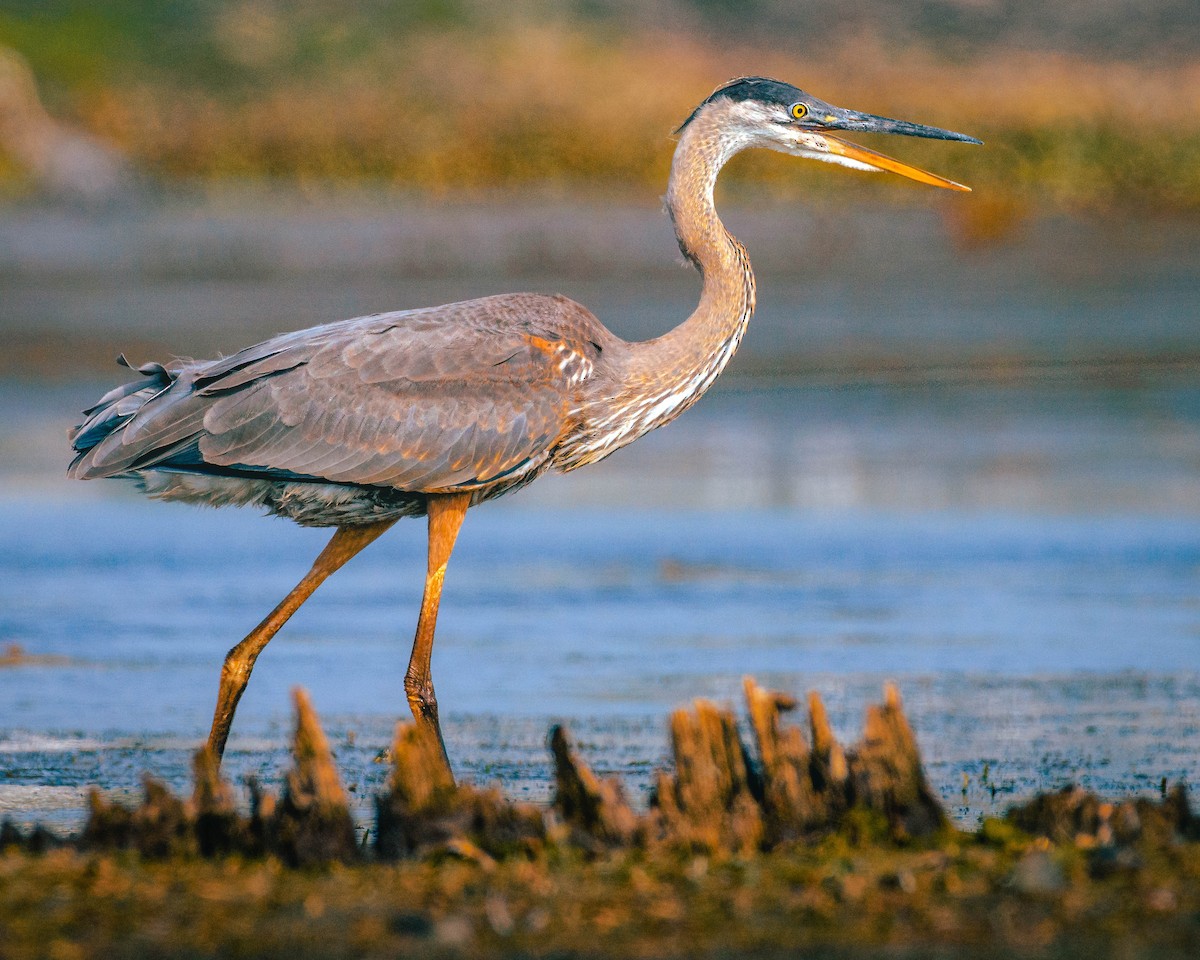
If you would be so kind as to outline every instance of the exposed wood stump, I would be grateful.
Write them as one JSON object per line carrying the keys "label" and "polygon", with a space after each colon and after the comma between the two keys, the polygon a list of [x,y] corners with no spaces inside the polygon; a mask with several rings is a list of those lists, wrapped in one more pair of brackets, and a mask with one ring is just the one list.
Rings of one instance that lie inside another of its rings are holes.
{"label": "exposed wood stump", "polygon": [[194,854],[197,850],[191,811],[159,781],[146,775],[143,780],[144,795],[142,803],[132,810],[105,800],[98,789],[94,787],[88,792],[89,815],[80,844],[86,848],[131,849],[145,857],[157,859]]}
{"label": "exposed wood stump", "polygon": [[441,853],[487,862],[495,858],[534,852],[543,845],[547,833],[542,811],[529,804],[509,803],[498,788],[480,789],[468,784],[456,785],[442,758],[439,745],[425,729],[408,722],[398,724],[393,752],[393,770],[389,792],[377,798],[376,854],[391,859]]}
{"label": "exposed wood stump", "polygon": [[[811,750],[800,729],[782,724],[780,714],[796,709],[796,699],[784,694],[763,690],[748,676],[743,683],[754,742],[757,750],[767,845],[799,839],[810,832],[826,827],[832,819],[832,792],[828,788],[829,744],[813,736],[814,743],[821,743],[823,751]],[[821,706],[820,715],[824,723],[824,712]]]}
{"label": "exposed wood stump", "polygon": [[659,774],[654,798],[660,839],[670,845],[710,852],[729,850],[748,853],[760,847],[764,838],[762,807],[752,788],[750,767],[732,714],[705,700],[696,700],[693,712],[677,710],[670,719],[671,743],[675,766],[675,775]]}
{"label": "exposed wood stump", "polygon": [[848,769],[845,751],[833,735],[824,705],[816,691],[810,693],[808,699],[810,715],[809,727],[812,740],[812,759],[811,769],[814,787],[817,791],[827,793],[831,801],[844,795]]}
{"label": "exposed wood stump", "polygon": [[887,687],[884,705],[868,708],[864,739],[847,753],[833,735],[823,703],[815,693],[809,696],[809,743],[799,728],[784,725],[780,715],[796,708],[794,697],[764,690],[748,677],[744,684],[756,762],[741,741],[732,714],[706,701],[696,701],[693,712],[678,711],[670,718],[675,774],[660,773],[656,789],[657,837],[670,844],[704,850],[744,852],[803,839],[839,828],[850,811],[861,810],[881,815],[894,839],[928,835],[948,823],[924,776],[915,741],[894,687]]}
{"label": "exposed wood stump", "polygon": [[[798,705],[792,696],[763,690],[749,678],[743,683],[749,712],[750,748],[741,738],[733,712],[703,700],[669,718],[674,772],[659,772],[651,809],[641,816],[632,809],[618,780],[598,778],[572,749],[567,732],[556,726],[549,737],[557,777],[553,809],[566,830],[549,831],[544,810],[507,800],[499,789],[455,783],[435,738],[411,722],[397,725],[389,790],[376,799],[376,854],[382,858],[456,856],[487,864],[504,857],[535,855],[551,843],[591,852],[646,845],[662,849],[746,855],[788,843],[803,842],[845,826],[856,810],[878,815],[894,840],[926,835],[946,825],[946,818],[926,782],[914,737],[894,688],[887,687],[884,704],[868,708],[863,739],[847,752],[835,739],[820,697],[809,695],[808,740],[801,728],[782,721]],[[275,854],[294,866],[360,858],[347,797],[313,707],[303,691],[295,691],[294,761],[279,799],[250,780],[250,817],[238,813],[230,786],[220,778],[215,758],[203,749],[194,759],[195,789],[188,803],[176,798],[161,784],[147,777],[143,803],[132,811],[105,801],[96,790],[90,795],[91,815],[80,842],[87,847],[135,849],[147,857]],[[1172,835],[1196,829],[1182,789],[1159,806],[1139,800],[1113,808],[1079,792],[1043,798],[1012,815],[1026,828],[1070,837],[1088,831],[1095,837],[1137,835],[1147,829]],[[9,827],[0,842],[19,842],[19,832]]]}
{"label": "exposed wood stump", "polygon": [[572,831],[572,842],[579,846],[596,848],[640,845],[645,829],[628,803],[621,782],[615,778],[599,779],[573,750],[567,733],[559,724],[551,729],[549,741],[554,760],[556,788],[552,806]]}
{"label": "exposed wood stump", "polygon": [[297,689],[292,693],[296,710],[296,729],[293,747],[295,765],[287,774],[283,793],[274,818],[271,848],[290,864],[303,865],[356,859],[359,852],[348,800],[319,721],[307,695],[303,690]]}
{"label": "exposed wood stump", "polygon": [[903,839],[928,835],[946,826],[949,821],[925,778],[914,734],[903,712],[898,691],[890,682],[885,688],[884,705],[872,705],[867,708],[864,737],[848,754],[850,801],[853,806],[880,813],[886,818],[894,839]]}
{"label": "exposed wood stump", "polygon": [[33,854],[40,854],[63,846],[65,842],[40,824],[35,824],[27,835],[10,819],[6,816],[0,824],[0,854],[8,848],[18,849]]}

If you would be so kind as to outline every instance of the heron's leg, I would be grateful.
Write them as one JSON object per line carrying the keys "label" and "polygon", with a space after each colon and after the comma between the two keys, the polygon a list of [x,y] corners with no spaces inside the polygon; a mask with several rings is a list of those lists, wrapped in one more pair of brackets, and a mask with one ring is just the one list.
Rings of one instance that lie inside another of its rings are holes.
{"label": "heron's leg", "polygon": [[443,582],[448,561],[470,502],[470,492],[429,495],[428,500],[428,549],[427,572],[420,613],[411,657],[405,679],[405,688],[410,707],[417,724],[435,734],[448,768],[449,763],[439,724],[437,704],[430,668],[436,622]]}
{"label": "heron's leg", "polygon": [[324,580],[393,525],[394,519],[371,524],[339,527],[308,573],[272,612],[239,643],[229,651],[223,665],[213,723],[208,740],[208,748],[219,761],[223,753],[236,707],[245,689],[256,659],[275,634]]}

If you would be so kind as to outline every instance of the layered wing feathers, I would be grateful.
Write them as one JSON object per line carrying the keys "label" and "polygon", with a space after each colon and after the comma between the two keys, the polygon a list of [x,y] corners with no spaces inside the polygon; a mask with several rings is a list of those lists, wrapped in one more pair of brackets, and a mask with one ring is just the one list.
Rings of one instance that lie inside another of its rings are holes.
{"label": "layered wing feathers", "polygon": [[[113,405],[125,404],[121,417],[98,408],[75,434],[78,455],[71,472],[80,477],[114,476],[140,469],[169,468],[261,474],[422,491],[473,488],[541,465],[568,426],[580,380],[564,374],[563,355],[585,357],[589,371],[599,356],[606,332],[586,310],[566,298],[510,295],[427,309],[355,319],[278,337],[218,361],[187,366],[171,373],[170,387],[133,385],[113,391]],[[131,414],[131,397],[145,398]]]}

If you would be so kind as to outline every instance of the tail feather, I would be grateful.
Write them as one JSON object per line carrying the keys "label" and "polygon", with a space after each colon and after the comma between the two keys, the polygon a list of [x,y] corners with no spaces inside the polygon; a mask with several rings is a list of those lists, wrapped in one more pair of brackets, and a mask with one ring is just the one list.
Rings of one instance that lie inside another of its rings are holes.
{"label": "tail feather", "polygon": [[77,475],[77,468],[88,452],[121,428],[148,402],[161,394],[175,382],[177,376],[158,363],[148,363],[134,369],[122,354],[117,362],[143,375],[144,379],[120,385],[107,393],[94,405],[83,411],[84,419],[69,432],[69,439],[77,455],[70,466],[68,473],[72,476]]}

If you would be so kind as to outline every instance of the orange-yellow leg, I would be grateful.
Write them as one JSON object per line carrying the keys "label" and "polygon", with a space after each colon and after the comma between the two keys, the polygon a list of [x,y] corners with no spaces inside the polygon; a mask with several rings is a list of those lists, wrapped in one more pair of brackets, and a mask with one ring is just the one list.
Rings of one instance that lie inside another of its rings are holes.
{"label": "orange-yellow leg", "polygon": [[449,762],[439,724],[437,703],[431,675],[431,657],[440,598],[447,564],[470,502],[470,493],[432,494],[428,496],[428,550],[427,571],[421,607],[412,653],[405,680],[407,698],[416,723],[436,736],[448,769]]}
{"label": "orange-yellow leg", "polygon": [[393,525],[394,519],[373,524],[339,527],[308,573],[272,612],[244,639],[229,651],[222,668],[218,697],[207,747],[220,762],[237,705],[245,689],[257,657],[277,632],[324,580]]}

